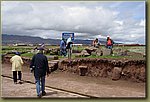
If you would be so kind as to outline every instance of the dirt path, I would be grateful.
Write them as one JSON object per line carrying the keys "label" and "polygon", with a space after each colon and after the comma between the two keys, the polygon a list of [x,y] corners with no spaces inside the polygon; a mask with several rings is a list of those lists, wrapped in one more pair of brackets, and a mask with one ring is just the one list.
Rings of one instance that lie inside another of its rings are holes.
{"label": "dirt path", "polygon": [[[108,98],[115,97],[124,98],[128,98],[130,97],[135,98],[139,97],[144,98],[146,97],[145,83],[137,83],[126,81],[119,80],[117,81],[112,81],[112,80],[107,78],[103,78],[97,77],[98,78],[93,77],[81,76],[74,74],[73,74],[66,72],[62,72],[58,70],[52,73],[51,73],[49,77],[46,77],[46,86],[56,87],[62,89],[69,90],[75,92],[86,94],[101,98]],[[29,89],[26,90],[28,90],[30,94],[26,97],[32,97],[36,96],[35,85],[25,84],[20,85],[16,86],[19,88],[11,87],[7,84],[7,79],[3,78],[2,89],[2,94],[4,97],[11,96],[11,93],[9,89],[10,88],[15,91],[14,93],[16,94],[15,97],[25,96],[18,93],[22,93],[21,92],[25,93],[24,90],[25,87],[23,86],[28,86]],[[24,66],[23,71],[23,80],[25,80],[34,82],[34,79],[33,74],[29,73],[29,68],[28,66]],[[9,64],[3,64],[2,67],[2,73],[3,75],[12,76],[11,67],[11,65]],[[64,95],[57,95],[54,97],[71,97],[71,96],[66,94]],[[14,83],[11,81],[9,81],[9,83]],[[47,97],[51,97],[53,96],[49,96]],[[34,88],[34,91],[30,91],[33,90]],[[77,97],[79,96],[74,96]],[[18,90],[20,91],[17,91]]]}
{"label": "dirt path", "polygon": [[[5,98],[37,98],[36,94],[35,85],[33,84],[28,83],[24,82],[23,84],[14,84],[12,83],[12,79],[4,77],[2,77],[3,82],[1,83],[3,83],[2,88],[3,92],[2,90],[2,97]],[[44,98],[61,98],[65,97],[70,98],[79,98],[79,97],[83,98],[85,97],[77,94],[75,94],[71,93],[58,90],[57,90],[50,88],[46,87],[47,94],[46,95],[46,96],[41,97]]]}

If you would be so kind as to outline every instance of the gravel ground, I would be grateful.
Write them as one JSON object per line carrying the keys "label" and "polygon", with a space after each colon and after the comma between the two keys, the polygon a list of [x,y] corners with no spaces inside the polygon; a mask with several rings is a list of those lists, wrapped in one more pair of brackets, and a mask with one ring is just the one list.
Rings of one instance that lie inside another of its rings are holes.
{"label": "gravel ground", "polygon": [[[90,95],[101,98],[145,98],[146,96],[146,87],[145,83],[139,83],[121,80],[115,81],[110,80],[112,79],[106,78],[94,77],[80,76],[76,74],[72,74],[67,72],[56,71],[52,73],[51,73],[49,77],[46,77],[46,86],[56,87],[62,89],[69,90],[71,91],[85,94]],[[21,97],[32,98],[36,97],[36,93],[35,86],[34,84],[24,83],[21,86],[20,84],[14,85],[12,79],[11,80],[7,78],[2,78],[2,95],[4,98],[11,97]],[[46,88],[46,90],[48,93],[48,95],[44,97],[47,98],[52,98],[50,97],[59,98],[71,98],[69,97],[78,98],[82,97],[84,96],[63,92],[59,92],[59,91],[48,88]],[[23,80],[31,81],[34,82],[34,79],[33,74],[30,73],[29,70],[28,66],[24,66],[23,69]],[[11,65],[9,64],[3,64],[2,67],[2,75],[11,76],[12,76],[11,67]]]}

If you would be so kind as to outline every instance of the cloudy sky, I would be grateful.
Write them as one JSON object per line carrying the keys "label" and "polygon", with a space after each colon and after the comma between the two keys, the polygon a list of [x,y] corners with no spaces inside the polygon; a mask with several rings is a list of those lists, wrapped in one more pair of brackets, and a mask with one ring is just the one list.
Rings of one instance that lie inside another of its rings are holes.
{"label": "cloudy sky", "polygon": [[126,43],[135,43],[146,44],[145,39],[146,33],[145,28],[146,24],[145,23],[146,19],[145,14],[145,1],[131,2],[122,2],[120,1],[116,2],[88,1],[83,2],[75,1],[69,1],[71,2],[63,1],[46,1],[42,2],[38,1],[2,1],[1,5],[2,13],[1,11],[2,21],[2,34],[8,34],[34,36],[38,36],[44,38],[55,38],[60,39],[63,32],[71,32],[75,33],[75,39],[86,39],[105,38],[109,35],[113,40]]}

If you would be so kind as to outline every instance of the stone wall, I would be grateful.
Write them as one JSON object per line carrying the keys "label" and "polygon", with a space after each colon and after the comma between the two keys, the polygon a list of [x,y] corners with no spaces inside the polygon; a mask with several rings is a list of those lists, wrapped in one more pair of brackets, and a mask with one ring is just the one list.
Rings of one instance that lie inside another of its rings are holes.
{"label": "stone wall", "polygon": [[[24,65],[30,65],[31,59],[27,57],[22,57],[22,59],[24,63]],[[2,63],[10,63],[11,56],[4,56],[2,59]]]}
{"label": "stone wall", "polygon": [[117,80],[121,79],[134,81],[139,82],[145,82],[146,80],[146,71],[145,73],[146,61],[144,60],[120,60],[102,59],[77,59],[73,60],[64,60],[60,62],[59,63],[59,69],[63,71],[66,71],[80,75],[80,70],[79,66],[87,66],[87,71],[85,75],[87,76],[96,77],[105,77],[112,78],[112,80]]}
{"label": "stone wall", "polygon": [[[121,79],[126,80],[130,80],[136,82],[146,82],[146,61],[144,60],[121,60],[105,59],[87,58],[89,59],[85,58],[86,59],[82,58],[84,59],[65,60],[57,61],[59,62],[55,64],[57,64],[58,68],[52,68],[56,70],[58,69],[62,71],[66,71],[80,75],[81,72],[79,66],[87,66],[87,71],[85,75],[87,76],[96,77],[104,77],[111,78],[113,80],[117,80]],[[10,60],[11,56],[6,56],[2,58],[2,63],[10,63]],[[24,57],[23,58],[24,64],[29,66],[31,59]],[[49,63],[49,66],[51,66],[51,63]],[[57,66],[56,65],[52,65],[52,67],[55,66]]]}

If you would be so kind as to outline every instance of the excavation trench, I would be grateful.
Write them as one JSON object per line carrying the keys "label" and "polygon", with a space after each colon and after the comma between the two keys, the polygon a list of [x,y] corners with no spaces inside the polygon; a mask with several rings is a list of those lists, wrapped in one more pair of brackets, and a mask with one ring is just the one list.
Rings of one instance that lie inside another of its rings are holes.
{"label": "excavation trench", "polygon": [[[81,58],[79,59],[75,59],[69,60],[67,59],[54,61],[54,60],[49,62],[50,69],[53,71],[58,70],[62,71],[66,71],[72,73],[83,76],[100,77],[104,77],[111,78],[111,79],[116,81],[117,80],[127,80],[135,82],[146,82],[146,61],[144,60],[133,60],[115,59],[110,59],[92,58]],[[2,60],[3,63],[10,63],[9,61],[11,57],[9,56],[4,56]],[[29,66],[31,59],[27,58],[23,58],[25,65]]]}
{"label": "excavation trench", "polygon": [[137,82],[145,82],[146,80],[146,75],[145,70],[146,64],[145,60],[121,60],[103,59],[77,59],[73,60],[64,60],[59,63],[59,69],[63,71],[67,71],[81,75],[84,75],[94,77],[108,77],[113,79],[111,80],[117,80],[121,79],[134,81]]}

